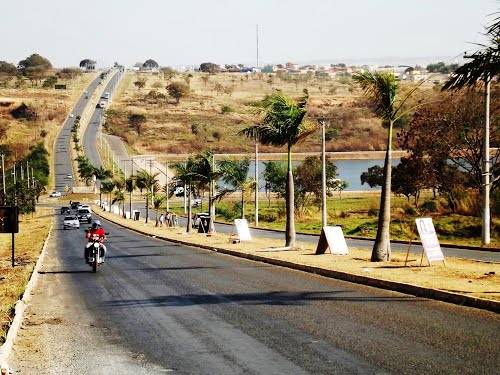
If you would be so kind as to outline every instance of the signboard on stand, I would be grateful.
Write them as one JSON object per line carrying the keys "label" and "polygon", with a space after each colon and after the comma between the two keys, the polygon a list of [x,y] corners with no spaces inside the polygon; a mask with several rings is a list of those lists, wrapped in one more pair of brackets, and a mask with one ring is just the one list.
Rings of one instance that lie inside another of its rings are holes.
{"label": "signboard on stand", "polygon": [[[235,218],[233,227],[229,238],[229,242],[231,242],[231,240],[238,242],[245,241],[252,241],[252,239],[249,228],[248,223],[246,219],[236,219]],[[234,232],[235,227],[236,229],[236,235],[239,237],[236,239],[232,239]]]}
{"label": "signboard on stand", "polygon": [[349,253],[347,245],[341,227],[337,226],[323,227],[318,243],[316,251],[316,255],[324,254],[328,248],[331,254],[344,255]]}
{"label": "signboard on stand", "polygon": [[416,220],[416,226],[423,246],[423,250],[430,264],[437,261],[442,261],[446,265],[444,255],[440,247],[439,241],[433,225],[432,218],[420,218]]}

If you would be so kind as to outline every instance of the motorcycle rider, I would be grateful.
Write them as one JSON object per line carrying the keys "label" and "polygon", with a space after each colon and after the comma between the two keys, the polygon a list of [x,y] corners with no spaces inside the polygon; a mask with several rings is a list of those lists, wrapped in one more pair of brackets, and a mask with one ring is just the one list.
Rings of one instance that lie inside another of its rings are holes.
{"label": "motorcycle rider", "polygon": [[92,242],[93,244],[92,237],[95,235],[99,236],[99,242],[101,246],[100,248],[102,249],[100,256],[103,263],[105,258],[106,252],[106,248],[102,241],[107,238],[105,232],[101,226],[97,223],[93,221],[91,228],[87,231],[86,236],[88,240],[88,242],[86,246],[85,247],[85,253],[84,251],[85,260],[88,261],[89,253],[91,247]]}

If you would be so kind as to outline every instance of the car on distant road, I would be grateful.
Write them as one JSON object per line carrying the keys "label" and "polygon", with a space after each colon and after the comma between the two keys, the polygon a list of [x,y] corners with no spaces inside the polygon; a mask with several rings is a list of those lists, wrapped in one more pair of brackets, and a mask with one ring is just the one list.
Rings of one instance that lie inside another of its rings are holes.
{"label": "car on distant road", "polygon": [[78,206],[78,209],[88,209],[92,214],[92,210],[90,206],[86,204],[82,204]]}
{"label": "car on distant road", "polygon": [[60,213],[63,214],[70,214],[71,212],[70,207],[63,206],[62,208],[61,206]]}
{"label": "car on distant road", "polygon": [[51,197],[61,197],[62,195],[62,193],[57,191],[55,191],[51,193],[50,196]]}
{"label": "car on distant road", "polygon": [[66,178],[68,179],[72,179],[73,178],[72,174],[68,174],[70,173],[66,174]]}
{"label": "car on distant road", "polygon": [[72,209],[77,209],[80,204],[80,202],[76,201],[72,201],[70,204]]}
{"label": "car on distant road", "polygon": [[71,118],[75,117],[74,116],[74,114],[72,113],[68,116]]}
{"label": "car on distant road", "polygon": [[80,229],[80,224],[79,220],[77,216],[66,216],[63,221],[63,229],[72,228]]}

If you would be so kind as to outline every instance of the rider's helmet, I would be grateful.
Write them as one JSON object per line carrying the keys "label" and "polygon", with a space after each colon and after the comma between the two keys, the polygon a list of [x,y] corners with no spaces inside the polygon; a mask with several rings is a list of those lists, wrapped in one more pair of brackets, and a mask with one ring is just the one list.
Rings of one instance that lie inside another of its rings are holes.
{"label": "rider's helmet", "polygon": [[95,230],[98,228],[98,224],[95,222],[93,223],[92,224],[92,229]]}

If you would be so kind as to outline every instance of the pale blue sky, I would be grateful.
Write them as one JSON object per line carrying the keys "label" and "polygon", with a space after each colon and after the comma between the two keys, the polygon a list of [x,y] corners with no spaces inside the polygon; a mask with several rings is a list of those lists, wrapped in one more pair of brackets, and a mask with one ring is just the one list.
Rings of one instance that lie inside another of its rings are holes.
{"label": "pale blue sky", "polygon": [[488,15],[500,9],[500,0],[210,0],[78,0],[0,0],[2,9],[0,60],[17,63],[34,52],[48,58],[55,67],[76,66],[84,58],[93,58],[103,65],[111,65],[115,60],[127,66],[152,58],[162,66],[186,64],[197,65],[203,62],[256,64],[256,25],[259,25],[260,63],[307,62],[391,62],[391,57],[428,59],[435,56],[454,56],[475,48],[472,43],[483,41],[481,34],[493,18]]}

